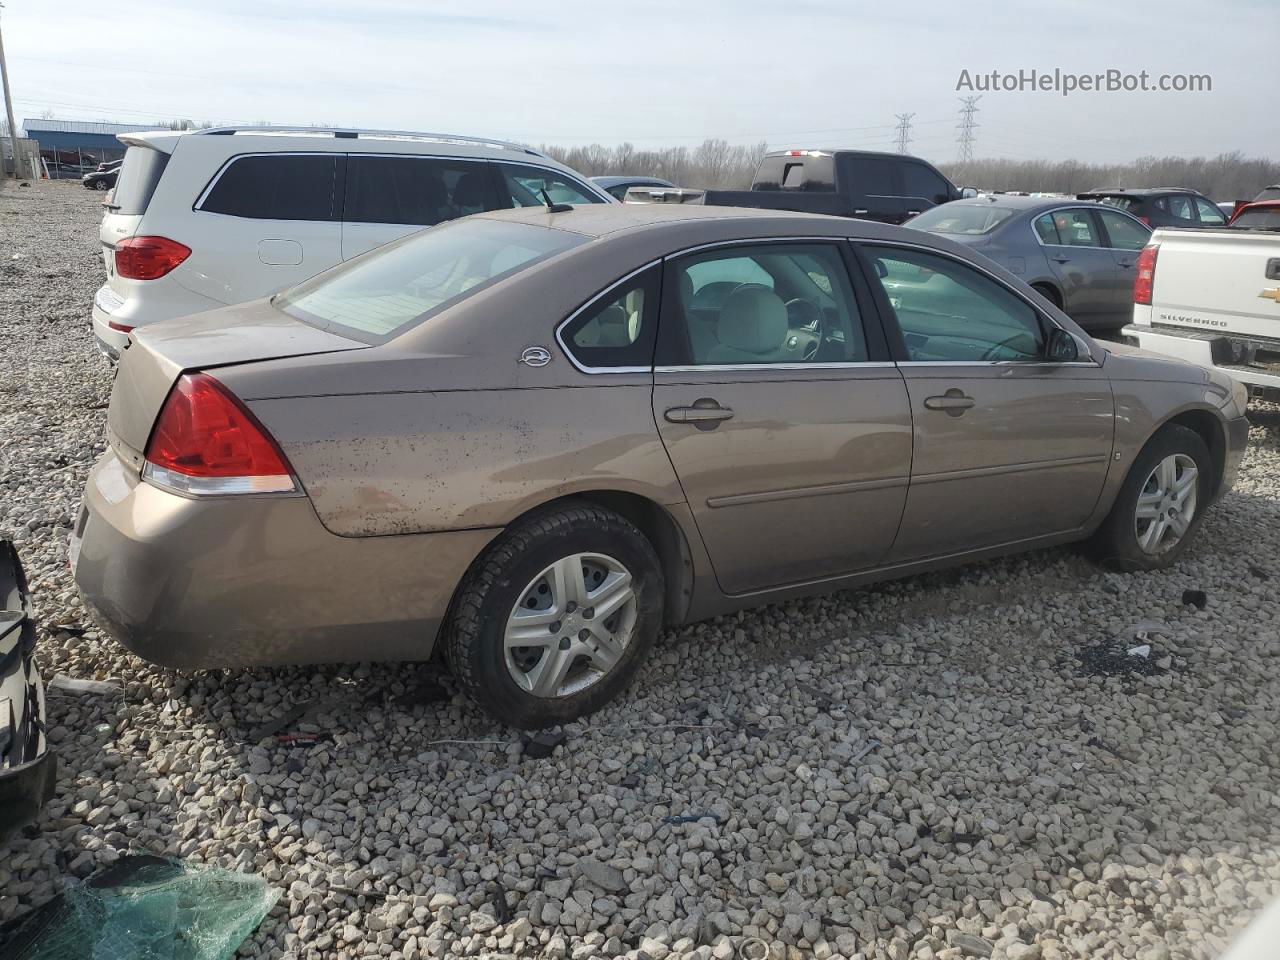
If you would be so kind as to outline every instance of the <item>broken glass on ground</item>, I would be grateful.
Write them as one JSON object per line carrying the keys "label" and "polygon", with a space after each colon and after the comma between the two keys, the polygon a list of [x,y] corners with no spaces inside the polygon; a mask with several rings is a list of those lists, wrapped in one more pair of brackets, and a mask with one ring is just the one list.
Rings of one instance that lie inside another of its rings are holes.
{"label": "broken glass on ground", "polygon": [[128,855],[81,882],[71,883],[57,898],[0,928],[0,954],[8,960],[228,960],[272,908],[280,894],[259,877],[151,855]]}

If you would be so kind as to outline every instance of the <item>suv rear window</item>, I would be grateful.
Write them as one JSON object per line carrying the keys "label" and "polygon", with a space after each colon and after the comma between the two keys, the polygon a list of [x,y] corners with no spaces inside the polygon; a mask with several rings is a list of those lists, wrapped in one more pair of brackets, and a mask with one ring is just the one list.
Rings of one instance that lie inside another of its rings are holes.
{"label": "suv rear window", "polygon": [[340,203],[335,196],[339,164],[346,158],[336,154],[289,154],[281,153],[235,157],[218,175],[196,208],[202,211],[258,219],[327,221],[341,219]]}
{"label": "suv rear window", "polygon": [[487,219],[455,220],[409,236],[324,273],[277,296],[273,302],[290,315],[317,326],[368,343],[382,343],[440,311],[541,260],[586,242],[588,237],[567,231]]}
{"label": "suv rear window", "polygon": [[109,208],[117,214],[136,216],[144,214],[169,160],[169,155],[150,147],[128,146]]}

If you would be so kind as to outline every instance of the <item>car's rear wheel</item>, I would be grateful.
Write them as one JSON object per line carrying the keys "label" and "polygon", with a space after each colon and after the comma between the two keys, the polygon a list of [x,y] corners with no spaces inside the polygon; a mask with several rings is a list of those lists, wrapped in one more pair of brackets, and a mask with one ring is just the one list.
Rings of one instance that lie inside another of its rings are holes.
{"label": "car's rear wheel", "polygon": [[628,685],[653,643],[662,622],[663,571],[651,544],[637,528],[618,514],[585,503],[564,506],[528,517],[498,537],[461,586],[444,633],[444,652],[461,686],[473,699],[503,721],[520,728],[536,728],[566,722],[599,709]]}
{"label": "car's rear wheel", "polygon": [[94,181],[94,189],[100,191],[106,191],[108,188],[108,184],[105,180],[101,179]]}
{"label": "car's rear wheel", "polygon": [[1141,450],[1128,474],[1109,515],[1093,538],[1092,547],[1099,559],[1108,565],[1130,570],[1163,568],[1173,564],[1186,549],[1199,524],[1213,488],[1213,461],[1205,442],[1197,433],[1181,425],[1171,424],[1160,429]]}

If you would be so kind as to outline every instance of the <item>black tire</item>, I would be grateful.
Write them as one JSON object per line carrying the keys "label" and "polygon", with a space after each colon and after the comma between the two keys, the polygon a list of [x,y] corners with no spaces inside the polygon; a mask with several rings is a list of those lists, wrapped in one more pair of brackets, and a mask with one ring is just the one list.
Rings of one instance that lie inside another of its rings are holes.
{"label": "black tire", "polygon": [[[456,595],[441,639],[445,656],[462,689],[481,706],[508,725],[523,729],[534,729],[568,722],[602,708],[628,685],[651,648],[663,622],[664,574],[652,544],[634,525],[616,513],[585,503],[564,505],[532,515],[502,533],[469,572]],[[563,697],[539,697],[521,687],[512,676],[506,661],[504,638],[507,620],[529,584],[554,562],[579,553],[598,553],[614,558],[631,574],[637,613],[628,644],[615,665],[587,688]]]}
{"label": "black tire", "polygon": [[[1213,491],[1215,479],[1213,459],[1203,439],[1192,429],[1169,423],[1156,432],[1138,454],[1108,515],[1089,543],[1090,551],[1100,563],[1115,569],[1129,571],[1159,569],[1172,565],[1180,558],[1197,532]],[[1167,458],[1179,454],[1191,457],[1198,471],[1195,513],[1186,531],[1176,542],[1160,553],[1147,553],[1140,547],[1135,522],[1139,495],[1155,467]]]}

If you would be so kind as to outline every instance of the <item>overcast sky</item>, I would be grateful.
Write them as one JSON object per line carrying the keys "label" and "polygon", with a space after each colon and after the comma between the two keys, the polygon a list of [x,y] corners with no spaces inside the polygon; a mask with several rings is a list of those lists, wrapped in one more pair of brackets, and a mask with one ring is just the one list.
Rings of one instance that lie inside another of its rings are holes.
{"label": "overcast sky", "polygon": [[955,159],[960,71],[1107,71],[1211,75],[1211,93],[987,92],[978,103],[975,151],[978,156],[1124,161],[1145,154],[1214,154],[1235,149],[1273,158],[1280,154],[1280,124],[1272,101],[1280,85],[1280,33],[1274,0],[1167,0],[1152,4],[1091,0],[1045,5],[1045,12],[1017,2],[856,2],[852,0],[655,0],[641,3],[479,0],[462,3],[403,0],[120,0],[81,6],[38,0],[4,0],[3,29],[18,122],[50,109],[56,117],[144,123],[175,117],[215,121],[335,124],[464,133],[556,144],[634,142],[639,148],[695,143],[709,136],[781,146],[894,147],[894,114],[915,113],[910,152],[941,162]]}

